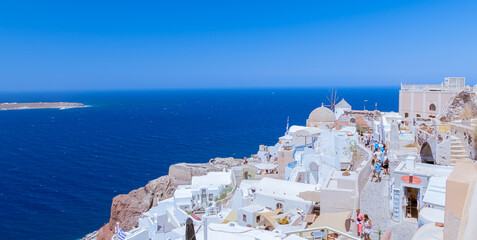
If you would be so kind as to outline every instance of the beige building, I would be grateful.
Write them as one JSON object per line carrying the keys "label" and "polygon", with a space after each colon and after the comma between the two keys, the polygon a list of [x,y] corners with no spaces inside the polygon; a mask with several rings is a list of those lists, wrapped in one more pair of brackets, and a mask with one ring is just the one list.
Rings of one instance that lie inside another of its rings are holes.
{"label": "beige building", "polygon": [[476,230],[477,222],[477,163],[473,163],[470,161],[461,161],[456,164],[453,171],[447,180],[446,187],[446,198],[444,230],[444,240],[465,239],[476,239],[477,229]]}
{"label": "beige building", "polygon": [[287,166],[288,163],[290,163],[294,162],[293,153],[294,153],[294,149],[290,148],[283,148],[278,151],[278,165],[277,169],[278,173],[278,178],[283,179],[285,179],[285,170]]}
{"label": "beige building", "polygon": [[428,118],[434,118],[444,110],[447,102],[461,90],[472,90],[472,87],[465,85],[465,77],[448,77],[439,85],[419,85],[401,84],[401,89],[399,93],[399,114],[406,119],[419,117]]}
{"label": "beige building", "polygon": [[309,117],[306,122],[306,126],[309,127],[325,127],[331,129],[333,126],[336,119],[335,116],[334,112],[330,109],[323,106],[323,103],[322,106],[313,110],[310,114]]}

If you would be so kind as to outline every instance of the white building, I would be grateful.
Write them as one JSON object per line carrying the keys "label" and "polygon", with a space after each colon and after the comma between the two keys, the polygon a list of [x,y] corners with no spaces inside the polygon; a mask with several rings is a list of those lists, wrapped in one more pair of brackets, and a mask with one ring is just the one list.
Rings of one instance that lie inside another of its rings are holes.
{"label": "white building", "polygon": [[[296,235],[285,236],[287,235],[277,231],[268,231],[255,228],[240,226],[233,222],[226,224],[216,224],[214,223],[208,224],[207,231],[207,239],[212,240],[253,240],[306,240]],[[172,238],[170,240],[183,239],[185,231],[185,227],[182,227],[175,230],[174,231],[176,238]],[[204,240],[204,227],[199,227],[201,228],[196,227],[197,232],[196,237],[197,240]]]}
{"label": "white building", "polygon": [[296,164],[289,164],[286,169],[286,179],[289,181],[311,184],[320,186],[322,185],[326,185],[326,183],[329,179],[331,172],[337,169],[336,166],[335,159],[324,155],[321,155],[313,149],[307,148],[302,151],[297,151],[295,155],[296,157]]}
{"label": "white building", "polygon": [[315,127],[304,127],[292,133],[293,145],[296,147],[307,146],[311,146],[317,139],[319,135],[323,130],[319,128]]}
{"label": "white building", "polygon": [[319,186],[315,185],[270,178],[263,178],[254,186],[255,188],[253,195],[253,204],[261,206],[266,207],[273,210],[280,209],[287,211],[292,210],[298,208],[308,213],[311,209],[312,205],[312,201],[307,201],[303,199],[298,196],[301,192],[310,191],[315,191],[319,190]]}
{"label": "white building", "polygon": [[206,207],[210,205],[220,194],[221,188],[225,186],[230,185],[232,181],[230,172],[210,172],[206,175],[200,176],[193,176],[191,181],[191,185],[185,185],[179,186],[176,190],[174,194],[174,202],[177,207],[184,209],[191,209],[200,205]]}
{"label": "white building", "polygon": [[343,113],[347,110],[352,110],[352,108],[350,104],[346,102],[344,98],[339,102],[339,103],[335,105],[334,110],[336,120],[337,118],[338,120]]}
{"label": "white building", "polygon": [[280,149],[281,144],[277,144],[274,146],[269,146],[261,145],[259,146],[259,150],[256,155],[256,158],[263,162],[266,162],[275,160],[277,157],[279,147]]}
{"label": "white building", "polygon": [[[423,207],[430,207],[442,210],[445,199],[441,199],[446,195],[442,191],[443,184],[452,171],[453,167],[428,164],[415,162],[415,157],[410,156],[406,161],[401,162],[395,169],[392,183],[390,187],[391,191],[390,207],[393,220],[400,221],[406,218],[414,218],[418,219],[420,217],[419,212]],[[434,179],[433,184],[430,184],[432,178]]]}
{"label": "white building", "polygon": [[[352,148],[358,139],[356,133],[355,128],[346,128],[339,131],[324,129],[306,127],[299,129],[297,126],[293,135],[294,142],[301,144],[307,143],[307,145],[295,146],[295,151],[293,154],[294,161],[287,164],[285,170],[285,179],[287,180],[313,184],[326,184],[333,170],[337,170],[348,169],[352,160]],[[298,141],[303,138],[308,139],[304,141]]]}
{"label": "white building", "polygon": [[184,212],[178,208],[175,207],[173,198],[169,198],[159,202],[157,206],[153,207],[147,212],[144,213],[138,220],[138,227],[131,230],[125,233],[126,237],[124,238],[127,240],[164,240],[169,239],[173,236],[172,230],[181,227],[189,216]]}
{"label": "white building", "polygon": [[237,210],[237,222],[240,226],[253,227],[257,227],[260,222],[261,222],[261,217],[259,213],[265,210],[266,210],[265,207],[257,205],[252,204],[241,208]]}
{"label": "white building", "polygon": [[434,223],[438,222],[440,223],[444,223],[445,209],[446,185],[447,177],[439,176],[434,176],[430,178],[428,186],[424,194],[423,203],[419,212],[418,225],[422,226],[428,223]]}

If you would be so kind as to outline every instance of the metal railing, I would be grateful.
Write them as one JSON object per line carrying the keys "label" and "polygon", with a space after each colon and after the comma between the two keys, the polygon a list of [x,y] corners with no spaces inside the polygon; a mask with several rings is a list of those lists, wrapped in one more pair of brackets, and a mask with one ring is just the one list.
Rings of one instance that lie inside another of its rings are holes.
{"label": "metal railing", "polygon": [[287,167],[290,168],[295,168],[297,165],[298,164],[297,161],[292,162],[288,163],[287,162]]}
{"label": "metal railing", "polygon": [[309,143],[305,145],[295,146],[295,149],[298,151],[302,151],[306,148],[304,147],[313,147],[313,144],[315,143]]}
{"label": "metal railing", "polygon": [[426,84],[416,84],[418,85],[410,84],[402,84],[401,86],[401,90],[404,91],[455,91],[468,90],[468,91],[472,90],[472,88],[468,86],[460,87],[462,86],[454,85],[448,85],[442,84],[438,85]]}
{"label": "metal railing", "polygon": [[[284,233],[288,236],[293,234],[297,234],[301,237],[303,237],[303,234],[309,232],[324,231],[327,237],[330,232],[335,233],[352,240],[360,240],[360,238],[353,236],[347,233],[342,232],[338,230],[334,229],[330,227],[325,226],[323,227],[311,228],[307,229],[292,231],[286,232]],[[306,237],[306,239],[313,239],[313,236],[309,236],[311,237]]]}

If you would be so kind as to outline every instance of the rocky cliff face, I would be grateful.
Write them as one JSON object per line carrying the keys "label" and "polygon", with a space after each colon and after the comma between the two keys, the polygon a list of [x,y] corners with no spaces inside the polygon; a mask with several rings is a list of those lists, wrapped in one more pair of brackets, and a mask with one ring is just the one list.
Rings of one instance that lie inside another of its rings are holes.
{"label": "rocky cliff face", "polygon": [[443,122],[449,122],[458,119],[461,113],[463,112],[464,108],[468,108],[472,115],[477,115],[477,98],[473,92],[467,91],[461,91],[454,97],[448,101],[444,110],[437,118],[438,119]]}
{"label": "rocky cliff face", "polygon": [[102,240],[110,240],[113,235],[116,224],[118,221],[121,228],[128,231],[137,226],[139,217],[154,206],[156,206],[158,201],[172,197],[174,192],[178,185],[183,185],[190,184],[192,176],[206,175],[207,172],[218,171],[241,165],[244,160],[229,158],[216,158],[205,164],[193,164],[181,163],[170,166],[169,171],[169,175],[163,176],[151,181],[145,186],[132,191],[127,194],[122,194],[113,198],[111,209],[110,221],[97,231],[89,234],[82,239],[85,240],[95,239]]}

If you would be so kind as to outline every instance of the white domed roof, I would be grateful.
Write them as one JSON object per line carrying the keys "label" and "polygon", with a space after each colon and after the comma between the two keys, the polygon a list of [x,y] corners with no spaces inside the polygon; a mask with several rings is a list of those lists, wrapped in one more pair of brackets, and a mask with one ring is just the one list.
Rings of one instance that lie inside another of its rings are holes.
{"label": "white domed roof", "polygon": [[322,105],[321,107],[317,108],[310,113],[309,118],[308,120],[312,122],[333,122],[337,119],[335,119],[335,114],[330,109],[325,107]]}

